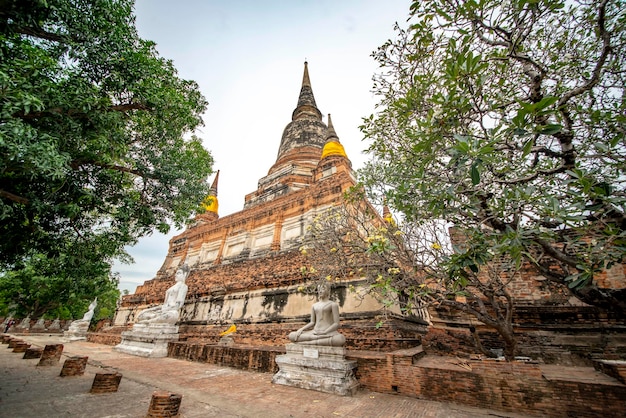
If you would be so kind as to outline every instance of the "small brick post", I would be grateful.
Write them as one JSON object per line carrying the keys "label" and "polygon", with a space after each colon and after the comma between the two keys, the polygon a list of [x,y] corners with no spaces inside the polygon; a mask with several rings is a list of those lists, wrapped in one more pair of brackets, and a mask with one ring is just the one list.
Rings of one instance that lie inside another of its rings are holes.
{"label": "small brick post", "polygon": [[42,353],[38,366],[50,366],[57,365],[60,361],[61,356],[64,347],[63,344],[49,344],[51,345],[46,345]]}
{"label": "small brick post", "polygon": [[9,342],[13,337],[9,335],[3,335],[2,338],[2,344],[8,344]]}
{"label": "small brick post", "polygon": [[148,412],[145,418],[160,418],[179,417],[179,410],[182,399],[182,395],[177,394],[165,391],[155,391],[152,396]]}
{"label": "small brick post", "polygon": [[61,377],[70,376],[81,376],[84,374],[87,364],[88,356],[74,356],[66,359],[61,370],[60,375]]}
{"label": "small brick post", "polygon": [[22,341],[15,343],[13,350],[14,353],[24,353],[31,345],[32,344]]}
{"label": "small brick post", "polygon": [[11,338],[8,343],[8,349],[13,349],[18,342],[23,342],[23,340],[16,338]]}
{"label": "small brick post", "polygon": [[24,353],[23,359],[37,359],[41,358],[43,350],[43,348],[37,347],[30,347],[29,349],[28,347]]}
{"label": "small brick post", "polygon": [[115,372],[100,372],[95,374],[90,393],[102,393],[117,392],[122,376],[122,374]]}

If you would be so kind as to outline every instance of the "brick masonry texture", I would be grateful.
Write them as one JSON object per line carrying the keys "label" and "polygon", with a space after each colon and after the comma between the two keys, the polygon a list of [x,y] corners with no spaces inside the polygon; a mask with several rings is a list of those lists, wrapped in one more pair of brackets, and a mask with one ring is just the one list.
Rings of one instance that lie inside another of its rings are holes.
{"label": "brick masonry texture", "polygon": [[[347,351],[347,359],[357,361],[356,376],[361,387],[377,392],[402,395],[431,400],[446,401],[479,407],[489,406],[494,409],[540,416],[559,417],[569,416],[584,417],[622,417],[626,406],[626,386],[620,381],[587,367],[562,367],[523,362],[502,362],[493,360],[477,361],[452,357],[425,355],[420,347],[384,353],[375,351],[351,350]],[[261,347],[221,347],[214,344],[179,342],[170,344],[168,356],[196,362],[230,366],[245,370],[273,373],[277,371],[274,357],[284,353],[284,349]],[[604,365],[615,370],[611,373],[623,373],[622,365]]]}
{"label": "brick masonry texture", "polygon": [[122,378],[122,374],[117,372],[102,372],[95,374],[90,391],[90,393],[106,393],[117,392],[120,383]]}
{"label": "brick masonry texture", "polygon": [[82,376],[84,373],[87,365],[88,357],[84,356],[73,356],[66,359],[61,370],[60,377],[72,376]]}
{"label": "brick masonry texture", "polygon": [[51,344],[45,346],[39,361],[38,366],[53,366],[57,365],[60,361],[61,356],[64,348],[63,344]]}
{"label": "brick masonry texture", "polygon": [[182,397],[181,395],[164,391],[156,391],[152,396],[146,418],[162,418],[177,417],[179,413]]}

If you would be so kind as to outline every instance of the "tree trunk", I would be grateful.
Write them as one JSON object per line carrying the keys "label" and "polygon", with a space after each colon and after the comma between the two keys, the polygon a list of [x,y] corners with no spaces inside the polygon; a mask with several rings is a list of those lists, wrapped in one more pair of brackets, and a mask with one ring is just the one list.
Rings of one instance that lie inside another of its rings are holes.
{"label": "tree trunk", "polygon": [[510,362],[514,360],[517,353],[517,343],[516,338],[513,332],[512,328],[508,327],[504,328],[498,330],[498,332],[502,338],[505,346],[504,349],[504,355],[506,360]]}

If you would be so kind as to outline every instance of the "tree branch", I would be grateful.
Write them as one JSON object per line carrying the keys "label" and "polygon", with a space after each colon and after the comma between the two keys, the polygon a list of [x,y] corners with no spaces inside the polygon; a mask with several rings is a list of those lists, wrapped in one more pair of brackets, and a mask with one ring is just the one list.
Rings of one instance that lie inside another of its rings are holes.
{"label": "tree branch", "polygon": [[133,169],[126,167],[113,164],[107,164],[99,162],[95,160],[74,160],[69,164],[74,170],[78,169],[80,166],[89,165],[111,170],[128,173],[141,177],[151,178],[155,178],[155,177],[147,173],[142,172],[138,170]]}
{"label": "tree branch", "polygon": [[50,32],[46,31],[40,28],[34,27],[26,27],[14,25],[8,25],[9,30],[12,30],[17,33],[24,35],[30,36],[55,42],[66,43],[71,40],[68,36],[60,35]]}
{"label": "tree branch", "polygon": [[576,259],[560,251],[555,248],[548,242],[540,238],[536,237],[531,239],[540,246],[544,250],[546,254],[555,259],[567,265],[575,268],[578,263]]}
{"label": "tree branch", "polygon": [[[23,111],[17,112],[11,116],[16,117],[23,119],[34,119],[55,114],[81,118],[87,117],[87,113],[76,109],[63,110],[62,108],[58,107],[56,108],[52,108],[39,112],[24,113]],[[150,107],[141,103],[130,103],[126,104],[114,105],[101,109],[108,112],[126,112],[132,110],[150,110]]]}
{"label": "tree branch", "polygon": [[29,203],[29,199],[28,199],[0,189],[0,197],[6,198],[17,203],[23,204],[27,204]]}
{"label": "tree branch", "polygon": [[557,108],[564,106],[570,99],[587,91],[594,87],[599,81],[601,73],[609,53],[612,49],[610,42],[610,35],[607,31],[605,25],[605,20],[606,6],[609,0],[603,0],[598,7],[598,26],[599,36],[602,40],[603,44],[600,56],[592,73],[592,75],[588,82],[574,89],[563,95],[557,104]]}

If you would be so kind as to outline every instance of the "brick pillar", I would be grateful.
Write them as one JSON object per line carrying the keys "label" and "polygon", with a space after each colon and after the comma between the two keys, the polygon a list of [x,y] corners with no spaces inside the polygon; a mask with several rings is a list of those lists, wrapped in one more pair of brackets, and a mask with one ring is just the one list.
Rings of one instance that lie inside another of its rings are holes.
{"label": "brick pillar", "polygon": [[122,374],[115,372],[101,372],[95,374],[90,393],[102,393],[117,392],[122,376]]}
{"label": "brick pillar", "polygon": [[23,342],[23,340],[16,338],[11,338],[8,343],[8,347],[7,348],[11,349],[15,348],[15,345],[19,342]]}
{"label": "brick pillar", "polygon": [[70,376],[81,376],[84,374],[87,364],[88,356],[74,356],[66,359],[63,365],[60,375],[61,377]]}
{"label": "brick pillar", "polygon": [[28,347],[24,353],[23,359],[37,359],[41,357],[42,355],[43,349],[39,347],[30,347],[29,349]]}
{"label": "brick pillar", "polygon": [[281,238],[283,219],[281,216],[281,218],[277,220],[275,225],[273,239],[271,246],[271,251],[279,251],[281,246]]}
{"label": "brick pillar", "polygon": [[225,230],[221,239],[220,245],[217,256],[213,263],[214,265],[218,265],[221,264],[226,239],[228,236],[231,229],[232,228],[229,228]]}
{"label": "brick pillar", "polygon": [[14,353],[24,353],[31,345],[32,344],[22,341],[15,343],[13,350]]}
{"label": "brick pillar", "polygon": [[148,412],[145,418],[160,418],[179,417],[179,410],[182,399],[182,395],[177,394],[165,391],[155,391],[152,396]]}
{"label": "brick pillar", "polygon": [[60,358],[64,348],[63,344],[49,344],[51,345],[46,345],[42,353],[38,366],[51,366],[56,365],[60,362]]}

